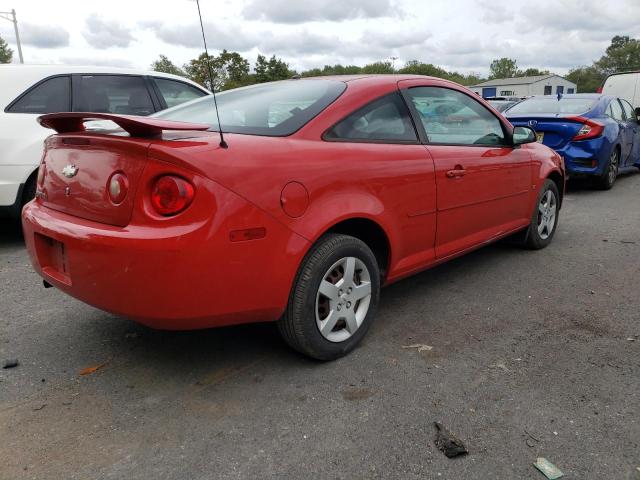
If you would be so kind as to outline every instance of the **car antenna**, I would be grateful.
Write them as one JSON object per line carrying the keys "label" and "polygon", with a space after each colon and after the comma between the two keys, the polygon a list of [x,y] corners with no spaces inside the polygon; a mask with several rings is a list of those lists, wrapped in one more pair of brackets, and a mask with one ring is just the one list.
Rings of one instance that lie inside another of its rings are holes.
{"label": "car antenna", "polygon": [[225,142],[222,129],[218,108],[212,67],[207,47],[204,28],[202,18],[199,2],[199,0],[196,0],[197,7],[198,11],[202,34],[207,66],[211,88],[213,96],[217,120],[219,128],[220,141],[219,145],[223,148],[228,148],[228,144]]}

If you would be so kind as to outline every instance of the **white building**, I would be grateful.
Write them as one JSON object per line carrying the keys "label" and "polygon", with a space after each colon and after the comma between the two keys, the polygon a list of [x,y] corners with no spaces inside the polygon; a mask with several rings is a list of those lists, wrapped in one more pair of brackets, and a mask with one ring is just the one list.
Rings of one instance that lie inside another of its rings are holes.
{"label": "white building", "polygon": [[491,97],[507,97],[511,96],[520,97],[526,97],[534,95],[555,95],[559,93],[566,94],[577,93],[577,85],[558,75],[552,74],[546,75],[523,77],[494,79],[475,85],[469,87],[470,89],[484,98]]}

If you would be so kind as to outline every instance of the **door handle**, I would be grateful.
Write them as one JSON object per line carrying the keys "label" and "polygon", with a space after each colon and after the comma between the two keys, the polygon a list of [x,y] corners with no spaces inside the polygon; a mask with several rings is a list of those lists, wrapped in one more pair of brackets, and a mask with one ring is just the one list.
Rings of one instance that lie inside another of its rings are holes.
{"label": "door handle", "polygon": [[451,178],[458,178],[462,177],[466,175],[466,171],[462,166],[458,165],[456,165],[454,169],[446,172],[446,177]]}

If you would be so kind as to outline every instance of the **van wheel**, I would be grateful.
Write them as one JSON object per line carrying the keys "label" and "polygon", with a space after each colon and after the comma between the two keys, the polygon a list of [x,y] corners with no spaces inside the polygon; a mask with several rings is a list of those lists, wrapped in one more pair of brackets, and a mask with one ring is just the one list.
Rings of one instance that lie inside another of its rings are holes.
{"label": "van wheel", "polygon": [[612,188],[616,180],[618,174],[619,162],[619,149],[615,147],[606,166],[602,175],[594,179],[594,183],[597,188],[604,190],[608,190]]}
{"label": "van wheel", "polygon": [[557,186],[552,180],[547,179],[539,193],[535,208],[531,218],[531,222],[528,229],[524,246],[530,249],[541,249],[546,247],[552,240],[556,230],[559,212],[559,200],[560,198]]}
{"label": "van wheel", "polygon": [[357,346],[370,328],[379,299],[380,277],[379,267],[374,254],[366,244],[357,238],[340,234],[327,234],[321,238],[307,255],[300,268],[293,286],[286,312],[278,322],[279,331],[286,342],[297,351],[318,360],[333,360],[345,355]]}

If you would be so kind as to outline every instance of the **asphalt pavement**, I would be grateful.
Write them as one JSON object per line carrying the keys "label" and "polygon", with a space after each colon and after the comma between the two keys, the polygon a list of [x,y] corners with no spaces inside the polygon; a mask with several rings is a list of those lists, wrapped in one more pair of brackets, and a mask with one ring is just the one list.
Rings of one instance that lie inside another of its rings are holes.
{"label": "asphalt pavement", "polygon": [[[191,332],[160,332],[100,311],[52,289],[44,289],[40,278],[32,271],[18,228],[6,222],[0,224],[0,360],[19,359],[18,367],[0,370],[0,479],[242,479],[265,478],[303,479],[545,479],[531,464],[543,456],[560,468],[568,479],[640,479],[640,173],[621,176],[612,191],[594,191],[578,184],[568,191],[554,243],[544,251],[526,251],[507,244],[495,244],[384,289],[376,321],[361,347],[345,358],[329,363],[313,362],[287,349],[271,323]],[[450,460],[434,446],[435,420],[457,435],[470,453]]]}

